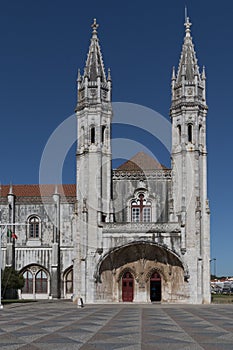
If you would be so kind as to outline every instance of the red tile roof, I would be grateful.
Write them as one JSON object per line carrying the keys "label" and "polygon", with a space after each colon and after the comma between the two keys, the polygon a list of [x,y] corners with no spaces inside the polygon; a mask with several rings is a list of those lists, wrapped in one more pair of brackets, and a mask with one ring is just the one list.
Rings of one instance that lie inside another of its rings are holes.
{"label": "red tile roof", "polygon": [[[17,197],[50,197],[55,193],[57,187],[57,191],[61,196],[68,197],[76,197],[76,184],[65,184],[61,185],[49,184],[45,184],[41,185],[37,184],[27,184],[25,185],[0,185],[0,197],[6,197],[10,191],[10,186],[12,189],[12,193]],[[153,158],[147,154],[143,152],[138,152],[134,157],[127,161],[117,168],[117,170],[122,171],[142,171],[146,170],[167,169],[166,167],[162,165]]]}
{"label": "red tile roof", "polygon": [[74,184],[66,184],[60,185],[48,184],[38,185],[40,184],[36,184],[34,185],[1,185],[0,188],[0,197],[5,197],[9,194],[10,188],[11,186],[12,188],[12,193],[17,197],[33,197],[48,196],[52,196],[55,192],[57,187],[57,193],[58,193],[63,196],[68,197],[75,197],[76,195],[76,185]]}
{"label": "red tile roof", "polygon": [[135,156],[118,167],[117,170],[124,171],[139,171],[150,170],[167,169],[166,167],[158,162],[153,158],[147,154],[143,152],[138,152]]}

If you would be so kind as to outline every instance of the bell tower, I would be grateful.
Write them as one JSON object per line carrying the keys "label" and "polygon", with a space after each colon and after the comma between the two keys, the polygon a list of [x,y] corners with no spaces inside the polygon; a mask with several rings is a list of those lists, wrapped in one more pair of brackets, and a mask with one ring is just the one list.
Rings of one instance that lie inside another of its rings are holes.
{"label": "bell tower", "polygon": [[173,67],[172,80],[172,100],[170,112],[172,124],[172,187],[175,218],[181,222],[181,245],[180,249],[184,260],[188,267],[190,276],[189,281],[189,285],[191,302],[196,303],[210,303],[210,289],[209,284],[210,272],[209,268],[210,248],[209,207],[207,193],[207,157],[206,134],[206,117],[208,108],[206,102],[206,78],[204,66],[200,74],[191,34],[191,24],[189,18],[186,16],[185,27],[185,35],[178,69],[177,73]]}
{"label": "bell tower", "polygon": [[92,302],[95,300],[94,275],[94,269],[101,253],[103,245],[102,238],[102,223],[112,221],[113,217],[111,207],[111,124],[112,116],[111,93],[112,86],[110,72],[106,75],[97,33],[98,25],[95,19],[92,25],[92,36],[83,75],[78,72],[77,86],[78,94],[78,101],[76,111],[78,127],[77,133],[78,137],[77,156],[77,224],[78,236],[76,244],[77,257],[74,261],[74,293],[76,297],[82,297],[85,302]]}

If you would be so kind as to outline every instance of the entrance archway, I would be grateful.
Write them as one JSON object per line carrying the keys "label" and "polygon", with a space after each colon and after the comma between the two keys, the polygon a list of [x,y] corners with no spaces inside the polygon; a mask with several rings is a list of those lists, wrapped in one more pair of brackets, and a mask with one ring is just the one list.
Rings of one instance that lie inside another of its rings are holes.
{"label": "entrance archway", "polygon": [[126,271],[122,277],[122,301],[125,302],[131,302],[133,301],[134,293],[134,279],[131,273]]}
{"label": "entrance archway", "polygon": [[[165,247],[153,242],[148,242],[140,241],[138,242],[130,242],[122,246],[118,246],[111,249],[102,256],[97,264],[95,273],[96,289],[96,293],[98,300],[118,302],[126,301],[141,302],[153,302],[158,301],[169,302],[174,300],[174,295],[180,300],[179,291],[184,289],[184,277],[187,272],[180,257],[177,254]],[[127,280],[126,272],[129,272],[131,278]],[[154,275],[155,272],[159,275]]]}
{"label": "entrance archway", "polygon": [[150,282],[150,298],[151,302],[157,301],[161,301],[161,278],[159,274],[160,273],[155,272],[151,275]]}

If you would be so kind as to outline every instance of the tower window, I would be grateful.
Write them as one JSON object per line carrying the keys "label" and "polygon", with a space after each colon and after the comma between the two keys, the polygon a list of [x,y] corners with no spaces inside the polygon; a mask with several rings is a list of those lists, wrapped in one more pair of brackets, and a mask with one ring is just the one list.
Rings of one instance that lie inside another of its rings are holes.
{"label": "tower window", "polygon": [[181,125],[179,125],[177,126],[178,134],[178,143],[181,143]]}
{"label": "tower window", "polygon": [[92,144],[95,143],[95,127],[91,127],[91,142]]}
{"label": "tower window", "polygon": [[139,199],[134,199],[131,203],[131,218],[132,222],[150,222],[151,220],[151,202],[145,199],[143,194],[140,194],[138,198]]}
{"label": "tower window", "polygon": [[192,128],[193,128],[192,124],[188,124],[188,142],[191,142],[192,144]]}
{"label": "tower window", "polygon": [[105,136],[106,126],[102,126],[102,135],[101,140],[103,144],[105,140]]}

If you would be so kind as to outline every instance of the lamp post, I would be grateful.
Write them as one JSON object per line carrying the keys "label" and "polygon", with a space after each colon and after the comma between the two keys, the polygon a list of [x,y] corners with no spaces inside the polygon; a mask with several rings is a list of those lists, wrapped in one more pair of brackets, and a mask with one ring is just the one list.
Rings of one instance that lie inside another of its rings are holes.
{"label": "lamp post", "polygon": [[211,260],[210,258],[210,264],[213,260],[214,262],[214,276],[217,277],[216,274],[216,258],[212,258]]}
{"label": "lamp post", "polygon": [[217,277],[216,274],[216,258],[213,258],[214,264],[214,276]]}

